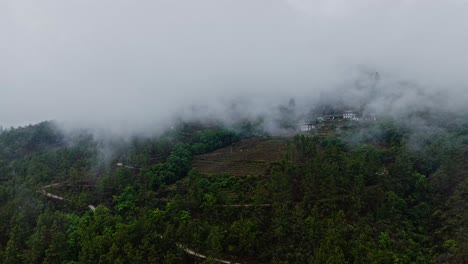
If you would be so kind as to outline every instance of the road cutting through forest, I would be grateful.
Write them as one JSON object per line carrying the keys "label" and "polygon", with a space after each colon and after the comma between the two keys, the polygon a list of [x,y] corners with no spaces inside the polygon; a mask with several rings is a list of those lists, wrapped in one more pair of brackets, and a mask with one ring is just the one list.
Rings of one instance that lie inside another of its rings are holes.
{"label": "road cutting through forest", "polygon": [[[60,186],[63,184],[57,183],[53,183],[55,184],[50,184],[42,187],[38,192],[39,193],[49,198],[64,202],[65,201],[73,202],[71,201],[73,200],[66,199],[63,197],[54,194],[47,191],[48,188],[53,187]],[[182,250],[189,255],[203,259],[208,259],[209,257],[200,253],[197,252],[179,243],[175,243],[177,247]],[[229,264],[241,264],[239,263],[233,262],[216,258],[212,258],[212,260],[220,263]],[[96,210],[95,206],[91,205],[87,205],[89,209],[94,212]],[[160,238],[164,238],[161,235]],[[235,206],[237,205],[232,205]]]}

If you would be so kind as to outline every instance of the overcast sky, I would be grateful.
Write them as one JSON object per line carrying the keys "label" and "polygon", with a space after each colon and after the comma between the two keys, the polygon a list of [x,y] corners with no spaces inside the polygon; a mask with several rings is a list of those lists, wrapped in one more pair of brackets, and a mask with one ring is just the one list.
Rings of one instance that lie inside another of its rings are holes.
{"label": "overcast sky", "polygon": [[191,105],[206,105],[207,111],[222,112],[223,107],[234,98],[247,98],[251,104],[246,111],[262,111],[263,107],[293,97],[307,101],[348,82],[356,76],[356,69],[363,67],[381,72],[382,78],[414,82],[424,89],[448,95],[452,105],[462,107],[468,98],[468,1],[412,0],[373,1],[357,0],[153,0],[149,1],[117,0],[1,0],[0,5],[0,126],[23,125],[44,120],[59,120],[82,126],[99,126],[117,129],[142,129],[156,126],[176,113]]}

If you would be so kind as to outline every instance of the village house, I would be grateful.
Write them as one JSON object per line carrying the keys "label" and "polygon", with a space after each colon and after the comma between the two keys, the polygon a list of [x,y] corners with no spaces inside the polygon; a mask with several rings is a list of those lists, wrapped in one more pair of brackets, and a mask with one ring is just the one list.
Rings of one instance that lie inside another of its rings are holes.
{"label": "village house", "polygon": [[376,115],[374,114],[368,114],[360,116],[354,111],[353,110],[349,110],[342,113],[329,114],[318,117],[317,120],[319,122],[331,122],[344,120],[361,121],[376,121],[377,119]]}
{"label": "village house", "polygon": [[306,122],[302,122],[304,123],[300,123],[300,131],[304,132],[308,132],[311,131],[316,128],[315,124],[310,123]]}
{"label": "village house", "polygon": [[329,121],[334,120],[340,117],[336,115],[325,115],[324,117],[323,115],[323,120],[325,121]]}
{"label": "village house", "polygon": [[377,120],[377,118],[375,114],[369,114],[363,115],[358,117],[358,116],[355,111],[351,110],[349,110],[339,114],[335,113],[336,114],[329,114],[318,117],[317,120],[319,123],[326,122],[332,122],[344,120],[364,122],[372,122]]}
{"label": "village house", "polygon": [[376,121],[377,119],[376,115],[374,114],[366,114],[368,115],[364,115],[362,118],[363,121]]}
{"label": "village house", "polygon": [[347,110],[349,111],[345,111],[343,114],[343,119],[347,119],[356,120],[357,116],[356,118],[356,113],[353,112],[355,111]]}
{"label": "village house", "polygon": [[338,119],[339,120],[343,118],[343,115],[341,114],[327,114],[329,115],[324,115],[320,117],[317,118],[317,121],[320,122],[333,121]]}

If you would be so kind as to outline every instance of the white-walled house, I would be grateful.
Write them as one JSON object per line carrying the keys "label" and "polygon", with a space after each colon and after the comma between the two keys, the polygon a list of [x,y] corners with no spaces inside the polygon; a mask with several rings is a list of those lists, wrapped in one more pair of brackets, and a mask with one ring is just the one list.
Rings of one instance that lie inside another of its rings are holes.
{"label": "white-walled house", "polygon": [[361,118],[365,121],[376,121],[377,119],[376,115],[374,114],[368,114],[366,115],[365,115]]}
{"label": "white-walled house", "polygon": [[345,111],[343,114],[343,119],[348,119],[355,120],[357,119],[356,115],[357,114],[353,112],[355,111],[347,110],[349,111]]}
{"label": "white-walled house", "polygon": [[305,132],[311,131],[317,127],[314,124],[310,123],[300,123],[300,131]]}

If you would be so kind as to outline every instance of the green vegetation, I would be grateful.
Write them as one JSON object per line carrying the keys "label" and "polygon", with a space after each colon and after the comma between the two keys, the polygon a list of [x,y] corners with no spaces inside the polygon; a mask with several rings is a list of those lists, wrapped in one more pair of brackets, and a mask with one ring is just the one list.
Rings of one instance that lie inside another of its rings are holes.
{"label": "green vegetation", "polygon": [[[104,162],[101,158],[100,143],[87,134],[71,137],[61,134],[49,122],[2,132],[0,138],[0,263],[215,263],[217,259],[246,263],[468,263],[467,219],[468,169],[468,127],[451,128],[426,137],[415,147],[415,135],[400,125],[387,121],[357,133],[354,128],[347,129],[344,137],[298,136],[288,139],[239,139],[252,134],[253,128],[235,133],[214,127],[208,129],[200,125],[183,124],[159,137],[148,139],[137,139],[117,146],[113,158]],[[188,254],[187,249],[209,256],[204,259]],[[60,200],[46,196],[47,191],[64,199]],[[255,166],[249,168],[248,161],[256,161]],[[118,161],[128,166],[114,166]]]}

